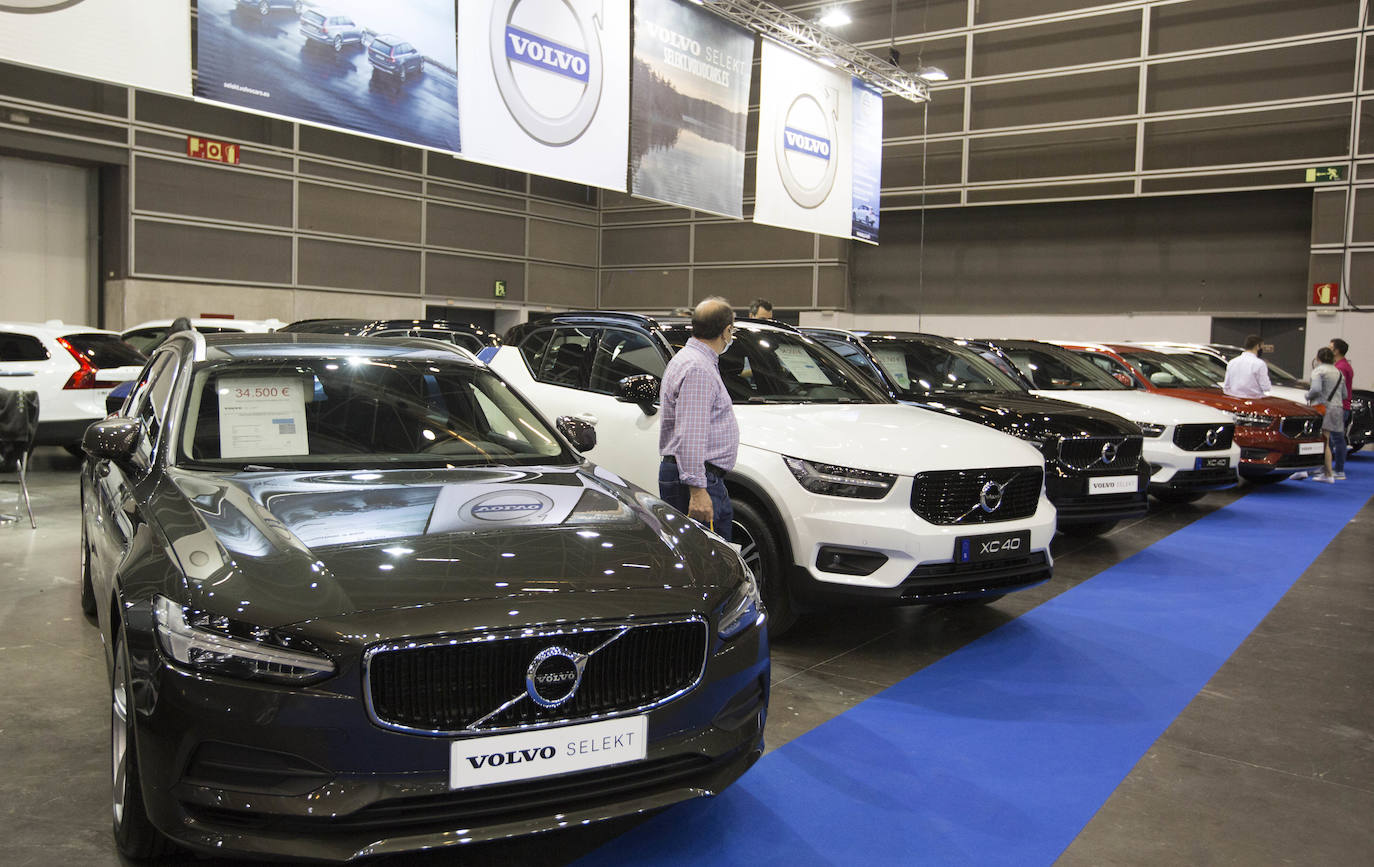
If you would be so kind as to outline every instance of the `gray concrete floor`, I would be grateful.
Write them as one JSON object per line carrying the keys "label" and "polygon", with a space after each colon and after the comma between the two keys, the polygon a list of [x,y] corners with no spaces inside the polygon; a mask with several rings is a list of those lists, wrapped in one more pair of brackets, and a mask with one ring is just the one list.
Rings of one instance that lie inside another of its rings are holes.
{"label": "gray concrete floor", "polygon": [[[1374,507],[1368,503],[1144,757],[1061,858],[1065,865],[1192,864],[1369,864],[1374,847],[1374,606]],[[0,530],[0,865],[120,865],[109,832],[108,691],[99,634],[78,609],[78,461],[55,449],[39,449],[30,479],[40,529],[8,523]],[[773,749],[1239,496],[1264,494],[1241,487],[1188,506],[1162,507],[1097,539],[1056,538],[1056,580],[981,608],[918,608],[840,611],[806,618],[773,648],[773,692],[766,742]],[[371,862],[390,865],[565,864],[633,824],[627,821],[516,842]],[[14,513],[15,487],[0,485],[0,512]],[[243,863],[200,859],[202,865]]]}

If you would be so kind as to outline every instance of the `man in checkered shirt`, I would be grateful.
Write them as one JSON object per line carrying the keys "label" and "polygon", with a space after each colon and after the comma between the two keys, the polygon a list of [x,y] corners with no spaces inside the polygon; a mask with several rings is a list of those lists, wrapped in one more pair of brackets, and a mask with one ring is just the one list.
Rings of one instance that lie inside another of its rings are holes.
{"label": "man in checkered shirt", "polygon": [[729,541],[733,511],[724,482],[724,474],[734,467],[738,453],[739,433],[732,402],[720,375],[718,358],[732,342],[735,316],[727,300],[714,296],[699,303],[692,313],[692,337],[667,365],[660,390],[661,412],[659,450],[663,459],[660,467],[659,482],[660,497]]}

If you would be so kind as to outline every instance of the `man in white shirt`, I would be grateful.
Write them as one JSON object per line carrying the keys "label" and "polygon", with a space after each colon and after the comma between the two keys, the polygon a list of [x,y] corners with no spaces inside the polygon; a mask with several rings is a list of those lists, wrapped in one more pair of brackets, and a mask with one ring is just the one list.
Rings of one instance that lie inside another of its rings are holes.
{"label": "man in white shirt", "polygon": [[1244,398],[1264,398],[1272,388],[1266,363],[1258,357],[1262,341],[1259,335],[1248,335],[1245,341],[1244,352],[1232,359],[1228,364],[1223,386],[1224,393],[1230,396]]}

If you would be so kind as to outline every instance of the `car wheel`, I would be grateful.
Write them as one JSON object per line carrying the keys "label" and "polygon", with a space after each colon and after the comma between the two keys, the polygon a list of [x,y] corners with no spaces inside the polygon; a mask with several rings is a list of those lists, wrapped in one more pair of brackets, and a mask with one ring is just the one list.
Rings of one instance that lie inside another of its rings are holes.
{"label": "car wheel", "polygon": [[293,7],[294,12],[298,17],[302,14],[304,7],[304,3],[300,0],[296,0]]}
{"label": "car wheel", "polygon": [[139,774],[136,745],[136,730],[130,661],[124,628],[121,623],[116,634],[114,652],[115,665],[111,689],[111,746],[113,833],[119,852],[131,859],[147,859],[168,853],[174,847],[149,821],[143,799]]}
{"label": "car wheel", "polygon": [[405,82],[407,79],[407,73],[405,65],[400,65],[398,74],[400,82]]}
{"label": "car wheel", "polygon": [[780,636],[793,626],[797,618],[797,610],[788,587],[783,561],[774,534],[758,508],[746,501],[736,500],[733,504],[734,516],[732,527],[732,540],[740,546],[742,557],[757,579],[768,616],[768,628],[771,636]]}
{"label": "car wheel", "polygon": [[79,458],[83,458],[85,454],[80,444],[69,444],[63,446],[64,450],[73,457]]}
{"label": "car wheel", "polygon": [[1100,536],[1116,526],[1119,520],[1098,520],[1100,521],[1081,522],[1060,526],[1058,529],[1067,536],[1080,537]]}
{"label": "car wheel", "polygon": [[1201,499],[1205,496],[1205,492],[1162,490],[1152,493],[1160,502],[1171,504],[1183,504],[1195,502]]}
{"label": "car wheel", "polygon": [[95,616],[97,612],[90,570],[90,558],[88,537],[83,509],[81,520],[81,530],[79,560],[80,579],[80,600],[81,610],[88,616]]}
{"label": "car wheel", "polygon": [[271,7],[268,0],[260,0],[258,7],[261,17],[267,17],[270,13]]}
{"label": "car wheel", "polygon": [[334,48],[337,53],[342,51],[343,45],[343,41],[341,36],[336,35],[333,42]]}

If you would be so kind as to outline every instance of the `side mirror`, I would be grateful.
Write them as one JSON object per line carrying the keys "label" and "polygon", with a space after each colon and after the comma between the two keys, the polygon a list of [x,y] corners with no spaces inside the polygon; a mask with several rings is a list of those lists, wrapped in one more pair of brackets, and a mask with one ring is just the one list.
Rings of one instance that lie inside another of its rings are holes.
{"label": "side mirror", "polygon": [[1139,384],[1129,375],[1123,372],[1115,372],[1111,375],[1124,385],[1134,388],[1139,387]]}
{"label": "side mirror", "polygon": [[1163,371],[1159,371],[1149,377],[1153,384],[1163,387],[1173,386],[1177,380],[1172,374]]}
{"label": "side mirror", "polygon": [[616,396],[616,401],[638,404],[645,414],[652,416],[658,412],[656,404],[659,398],[660,380],[655,376],[648,374],[641,374],[623,378],[619,380]]}
{"label": "side mirror", "polygon": [[559,432],[568,439],[579,452],[588,452],[596,446],[596,432],[594,426],[585,420],[570,416],[560,416],[556,421],[556,426]]}
{"label": "side mirror", "polygon": [[124,403],[135,383],[134,379],[120,383],[105,397],[105,408],[108,416],[117,416],[121,411]]}
{"label": "side mirror", "polygon": [[91,424],[83,434],[82,449],[87,455],[98,460],[109,460],[117,464],[127,463],[132,457],[140,439],[141,431],[139,423],[133,419],[122,417],[116,417]]}

